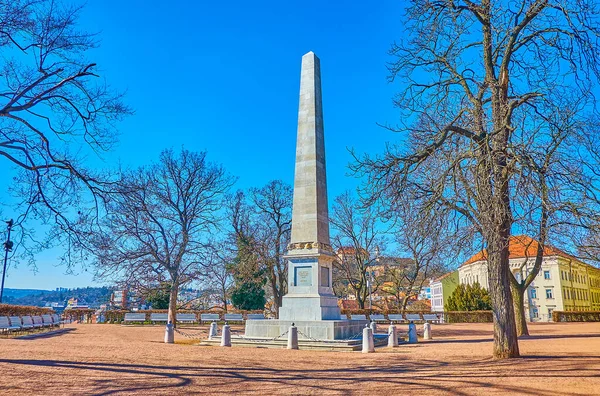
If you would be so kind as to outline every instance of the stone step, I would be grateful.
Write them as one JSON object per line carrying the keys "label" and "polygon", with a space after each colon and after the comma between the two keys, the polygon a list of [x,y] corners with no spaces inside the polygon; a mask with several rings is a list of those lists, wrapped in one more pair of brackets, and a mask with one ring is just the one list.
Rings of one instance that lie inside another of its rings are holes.
{"label": "stone step", "polygon": [[[362,339],[352,339],[354,340],[324,341],[298,340],[299,349],[308,350],[350,351],[360,351],[362,348]],[[285,349],[287,346],[287,338],[276,340],[253,338],[243,338],[232,336],[231,341],[233,346],[242,347]],[[387,346],[387,335],[376,335],[374,341],[375,347],[380,347]],[[214,337],[210,340],[202,340],[199,345],[205,345],[220,346],[220,337]],[[401,338],[401,343],[404,341]]]}

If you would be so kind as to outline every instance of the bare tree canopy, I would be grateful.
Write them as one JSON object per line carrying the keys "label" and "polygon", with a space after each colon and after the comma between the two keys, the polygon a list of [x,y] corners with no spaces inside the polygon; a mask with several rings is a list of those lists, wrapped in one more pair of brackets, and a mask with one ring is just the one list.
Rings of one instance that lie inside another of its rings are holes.
{"label": "bare tree canopy", "polygon": [[[390,50],[394,60],[389,65],[391,81],[400,80],[405,86],[394,102],[402,112],[402,123],[389,129],[404,133],[402,145],[390,145],[381,157],[360,157],[354,170],[367,176],[370,199],[395,200],[408,186],[420,192],[420,196],[445,213],[452,211],[456,225],[472,228],[484,241],[488,251],[490,293],[494,314],[494,358],[506,358],[519,356],[508,256],[508,242],[513,229],[527,216],[540,224],[544,210],[557,213],[582,198],[580,185],[592,174],[579,164],[592,160],[581,143],[584,134],[598,129],[593,89],[598,85],[599,69],[600,12],[598,2],[569,0],[561,1],[536,0],[518,1],[448,1],[414,0],[409,3],[405,19],[405,37]],[[543,189],[557,182],[551,192],[563,188],[560,202],[551,207]],[[557,156],[544,157],[551,152],[560,152]],[[526,211],[535,208],[536,215]]]}
{"label": "bare tree canopy", "polygon": [[229,215],[232,227],[231,246],[235,246],[237,258],[233,270],[236,275],[236,288],[240,288],[244,283],[256,285],[245,289],[256,290],[266,280],[268,287],[268,297],[271,302],[270,307],[276,317],[281,306],[282,298],[287,292],[287,260],[283,257],[290,239],[291,225],[292,195],[292,188],[288,185],[279,180],[274,180],[259,188],[251,188],[248,195],[240,191],[229,200]]}
{"label": "bare tree canopy", "polygon": [[456,246],[445,222],[447,218],[435,212],[421,207],[422,202],[416,199],[406,191],[391,209],[389,208],[386,217],[394,219],[395,225],[391,227],[392,241],[397,247],[403,250],[407,258],[403,260],[395,260],[391,258],[385,258],[381,261],[398,261],[398,265],[390,265],[386,268],[384,292],[393,296],[398,308],[404,312],[407,307],[408,302],[418,296],[426,283],[433,278],[440,276],[446,268],[452,249]]}
{"label": "bare tree canopy", "polygon": [[63,236],[73,237],[72,223],[80,214],[95,210],[95,201],[104,189],[104,183],[100,175],[86,168],[82,162],[89,153],[99,153],[111,148],[117,140],[116,123],[132,111],[122,103],[120,94],[113,92],[99,76],[96,65],[86,58],[86,53],[97,45],[96,35],[78,29],[77,24],[81,7],[71,6],[59,0],[0,0],[0,154],[19,174],[10,189],[20,202],[15,211],[21,214],[16,221],[22,242],[27,232],[21,227],[28,217],[58,227],[46,241],[55,243],[64,242]]}
{"label": "bare tree canopy", "polygon": [[163,281],[171,282],[171,293],[169,309],[169,320],[174,324],[177,297],[180,286],[200,276],[203,271],[202,263],[211,252],[209,243],[211,234],[219,225],[223,196],[235,181],[221,166],[207,161],[205,152],[197,153],[182,150],[178,155],[169,150],[162,152],[159,162],[151,166],[124,172],[107,204],[108,214],[103,220],[101,231],[93,235],[96,255],[97,277],[102,279],[125,278],[131,284],[158,284]]}
{"label": "bare tree canopy", "polygon": [[[375,276],[372,266],[376,265],[379,254],[383,253],[385,241],[384,232],[380,218],[380,214],[374,205],[367,208],[362,208],[359,200],[348,191],[334,199],[330,220],[332,228],[332,244],[337,254],[337,258],[333,264],[333,285],[337,295],[345,294],[342,289],[346,288],[356,299],[360,308],[364,309],[368,300],[379,288],[383,281],[383,276]],[[369,299],[369,309],[373,303]]]}

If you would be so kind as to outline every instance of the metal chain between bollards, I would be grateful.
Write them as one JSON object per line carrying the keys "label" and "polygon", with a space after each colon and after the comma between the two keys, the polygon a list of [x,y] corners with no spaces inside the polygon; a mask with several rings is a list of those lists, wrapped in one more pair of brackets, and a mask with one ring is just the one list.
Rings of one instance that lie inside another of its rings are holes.
{"label": "metal chain between bollards", "polygon": [[174,328],[174,331],[179,334],[187,338],[194,339],[201,339],[203,333],[187,333],[180,330],[176,328]]}
{"label": "metal chain between bollards", "polygon": [[312,341],[318,342],[322,342],[327,343],[327,342],[334,343],[344,342],[345,341],[358,340],[362,338],[362,330],[354,335],[348,338],[340,340],[323,340],[317,339],[308,335],[304,333],[299,329],[298,330],[298,334],[303,336],[308,339]]}
{"label": "metal chain between bollards", "polygon": [[248,340],[252,340],[254,342],[262,343],[267,342],[271,342],[281,338],[285,336],[289,333],[289,328],[288,330],[278,336],[268,339],[257,339],[243,336],[239,336],[240,338]]}

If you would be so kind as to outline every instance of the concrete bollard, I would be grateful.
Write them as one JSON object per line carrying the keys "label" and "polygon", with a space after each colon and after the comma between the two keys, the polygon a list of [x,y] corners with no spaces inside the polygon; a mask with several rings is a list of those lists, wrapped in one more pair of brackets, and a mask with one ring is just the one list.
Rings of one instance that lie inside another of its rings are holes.
{"label": "concrete bollard", "polygon": [[362,353],[371,353],[375,352],[374,347],[373,330],[369,327],[365,327],[363,330],[363,338]]}
{"label": "concrete bollard", "polygon": [[426,340],[430,340],[432,339],[431,328],[431,324],[426,322],[423,326],[423,334],[424,334],[423,338]]}
{"label": "concrete bollard", "polygon": [[287,349],[299,349],[298,342],[298,329],[292,323],[292,325],[289,329],[288,336]]}
{"label": "concrete bollard", "polygon": [[396,326],[392,325],[390,325],[388,329],[388,347],[397,347],[398,345],[398,339],[397,330]]}
{"label": "concrete bollard", "polygon": [[230,327],[227,323],[223,326],[222,333],[222,334],[220,346],[223,347],[231,347],[231,332]]}
{"label": "concrete bollard", "polygon": [[413,344],[414,344],[418,343],[418,339],[416,325],[411,321],[408,327],[408,343]]}
{"label": "concrete bollard", "polygon": [[377,326],[376,322],[372,321],[370,323],[370,328],[372,329],[372,333],[375,334],[377,333]]}
{"label": "concrete bollard", "polygon": [[170,321],[166,326],[165,333],[164,342],[167,343],[174,343],[174,328],[172,323]]}
{"label": "concrete bollard", "polygon": [[210,340],[217,336],[218,336],[218,326],[216,322],[214,321],[213,321],[210,326],[209,335],[208,339]]}

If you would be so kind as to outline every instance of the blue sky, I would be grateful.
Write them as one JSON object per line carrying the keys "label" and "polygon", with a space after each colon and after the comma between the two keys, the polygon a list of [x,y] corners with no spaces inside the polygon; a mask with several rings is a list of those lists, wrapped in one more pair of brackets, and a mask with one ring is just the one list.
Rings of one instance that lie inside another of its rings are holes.
{"label": "blue sky", "polygon": [[[155,160],[163,149],[169,147],[208,151],[210,159],[221,163],[238,179],[237,188],[260,186],[275,178],[293,183],[295,141],[301,56],[313,50],[321,60],[329,200],[345,190],[355,188],[358,182],[347,175],[347,166],[351,158],[347,149],[351,147],[360,152],[381,152],[386,141],[393,141],[398,138],[375,123],[395,123],[399,114],[392,106],[392,96],[400,87],[386,83],[389,46],[402,35],[402,3],[395,1],[366,2],[354,1],[319,1],[287,2],[277,1],[181,2],[89,0],[81,18],[82,29],[100,32],[101,46],[89,53],[89,59],[97,63],[103,78],[117,90],[127,90],[126,101],[136,112],[120,125],[120,143],[116,150],[104,156],[102,167],[143,165]],[[38,273],[34,274],[24,263],[13,263],[8,273],[6,288],[40,288],[71,287],[93,285],[91,274],[79,270],[76,275],[64,275],[65,269],[55,265],[58,253],[51,251],[38,255]]]}

